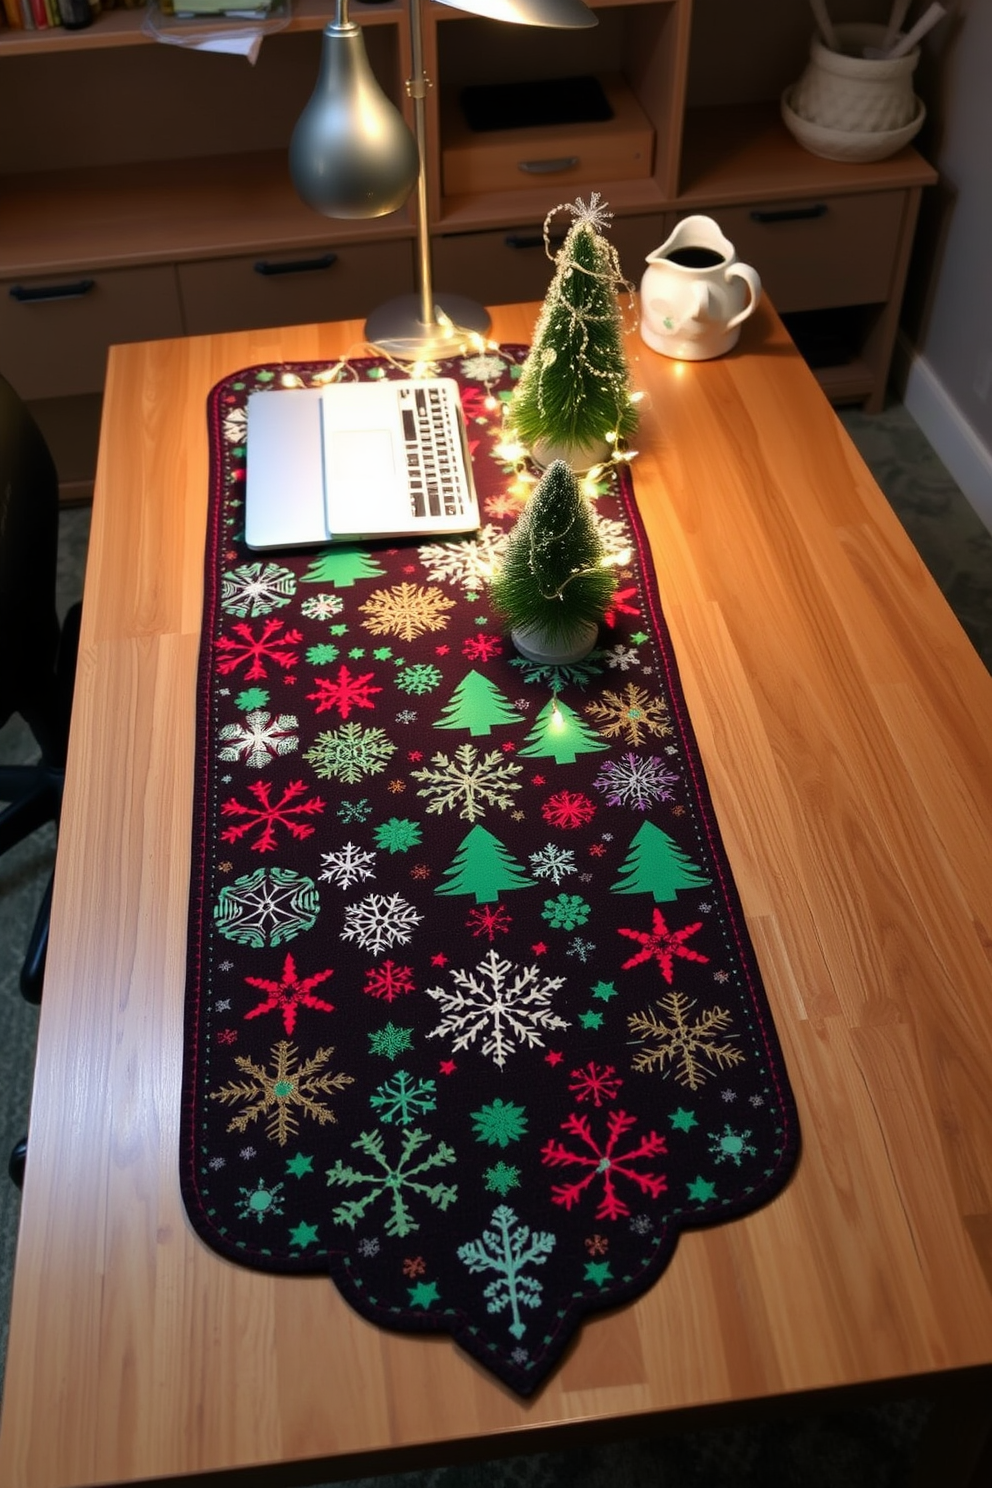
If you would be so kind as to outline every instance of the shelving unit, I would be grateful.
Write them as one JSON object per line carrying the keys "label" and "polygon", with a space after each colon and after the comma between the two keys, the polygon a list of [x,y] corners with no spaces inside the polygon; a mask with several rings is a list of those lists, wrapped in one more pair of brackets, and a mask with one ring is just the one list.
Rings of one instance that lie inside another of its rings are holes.
{"label": "shelving unit", "polygon": [[[598,188],[614,213],[613,236],[629,279],[638,283],[644,258],[688,211],[711,213],[760,275],[779,311],[806,321],[817,312],[842,311],[854,335],[849,355],[815,369],[830,397],[878,408],[884,395],[920,195],[937,175],[913,149],[873,165],[845,165],[813,157],[788,135],[778,116],[778,96],[805,66],[810,28],[808,9],[787,0],[594,0],[600,24],[591,31],[565,32],[501,25],[424,1],[426,66],[437,85],[428,97],[429,210],[437,287],[493,303],[543,296],[551,273],[540,236],[544,216],[556,205]],[[255,68],[239,58],[156,44],[143,28],[144,11],[110,11],[84,31],[0,32],[0,343],[4,372],[33,404],[56,449],[68,495],[86,494],[95,440],[79,438],[84,408],[98,408],[107,346],[115,341],[364,315],[382,300],[414,288],[414,225],[409,209],[363,223],[325,220],[298,201],[288,175],[289,134],[313,87],[330,0],[296,0],[286,28],[265,38]],[[576,185],[567,172],[528,178],[512,189],[445,194],[442,160],[459,91],[469,84],[585,74],[619,74],[655,132],[649,173]],[[386,91],[405,109],[410,50],[407,0],[366,5],[354,0],[352,16],[364,26],[372,64]],[[885,19],[889,0],[831,0],[833,19]]]}

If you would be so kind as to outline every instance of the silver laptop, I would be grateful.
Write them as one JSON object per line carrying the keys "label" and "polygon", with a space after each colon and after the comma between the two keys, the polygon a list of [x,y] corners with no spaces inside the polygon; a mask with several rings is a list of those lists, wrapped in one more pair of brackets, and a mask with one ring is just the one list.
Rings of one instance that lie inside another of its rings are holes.
{"label": "silver laptop", "polygon": [[456,533],[475,530],[480,522],[457,383],[445,378],[414,381],[388,380],[336,383],[317,389],[268,390],[251,394],[247,401],[245,543],[253,549],[324,545],[332,541]]}

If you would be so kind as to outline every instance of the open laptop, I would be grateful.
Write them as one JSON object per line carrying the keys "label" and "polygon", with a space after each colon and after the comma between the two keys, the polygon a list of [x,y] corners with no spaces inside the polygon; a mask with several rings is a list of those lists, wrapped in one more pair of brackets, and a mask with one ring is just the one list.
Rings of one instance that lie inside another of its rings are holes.
{"label": "open laptop", "polygon": [[245,533],[247,546],[254,549],[325,545],[331,541],[462,533],[479,527],[479,515],[457,382],[446,378],[333,383],[318,389],[268,390],[251,394],[247,403]]}

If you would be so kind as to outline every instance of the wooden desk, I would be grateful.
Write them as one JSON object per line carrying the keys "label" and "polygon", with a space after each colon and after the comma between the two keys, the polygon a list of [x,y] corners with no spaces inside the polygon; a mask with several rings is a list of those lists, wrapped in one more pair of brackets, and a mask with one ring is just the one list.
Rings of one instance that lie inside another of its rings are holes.
{"label": "wooden desk", "polygon": [[[442,1339],[389,1335],[358,1319],[327,1281],[261,1275],[222,1261],[190,1233],[176,1177],[194,696],[207,487],[206,392],[224,373],[262,360],[332,358],[360,342],[359,323],[130,345],[111,353],[94,511],[81,652],[15,1285],[0,1452],[3,1488],[64,1488],[189,1475],[275,1465],[264,1483],[306,1483],[476,1455],[552,1448],[596,1432],[620,1435],[714,1419],[734,1403],[827,1406],[882,1389],[937,1392],[941,1484],[968,1482],[989,1427],[992,1334],[992,682],[769,306],[762,306],[731,357],[679,366],[631,342],[635,376],[647,393],[635,477],[694,723],[799,1103],[805,1149],[786,1193],[748,1219],[683,1238],[668,1273],[642,1301],[588,1324],[575,1350],[536,1398],[522,1403]],[[535,306],[499,310],[494,327],[501,340],[528,340]]]}

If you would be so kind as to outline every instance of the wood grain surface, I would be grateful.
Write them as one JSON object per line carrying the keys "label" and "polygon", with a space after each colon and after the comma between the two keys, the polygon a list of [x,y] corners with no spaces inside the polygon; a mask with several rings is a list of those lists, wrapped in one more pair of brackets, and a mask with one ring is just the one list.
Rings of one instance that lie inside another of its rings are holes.
{"label": "wood grain surface", "polygon": [[[179,1199],[177,1157],[194,710],[207,483],[206,393],[238,366],[363,352],[360,322],[129,345],[111,351],[86,587],[81,654],[39,1045],[0,1441],[3,1488],[76,1488],[237,1470],[228,1484],[267,1466],[266,1484],[355,1476],[401,1466],[557,1446],[595,1429],[620,1435],[715,1410],[927,1376],[989,1393],[992,1353],[992,682],[766,300],[729,357],[679,365],[630,340],[633,377],[646,394],[634,475],[693,722],[799,1105],[804,1147],[793,1182],[771,1205],[739,1221],[683,1237],[667,1274],[641,1301],[587,1324],[563,1365],[534,1399],[519,1401],[441,1337],[424,1339],[381,1332],[352,1313],[328,1281],[269,1276],[222,1261],[192,1234]],[[536,306],[497,310],[494,331],[504,341],[529,340]]]}

